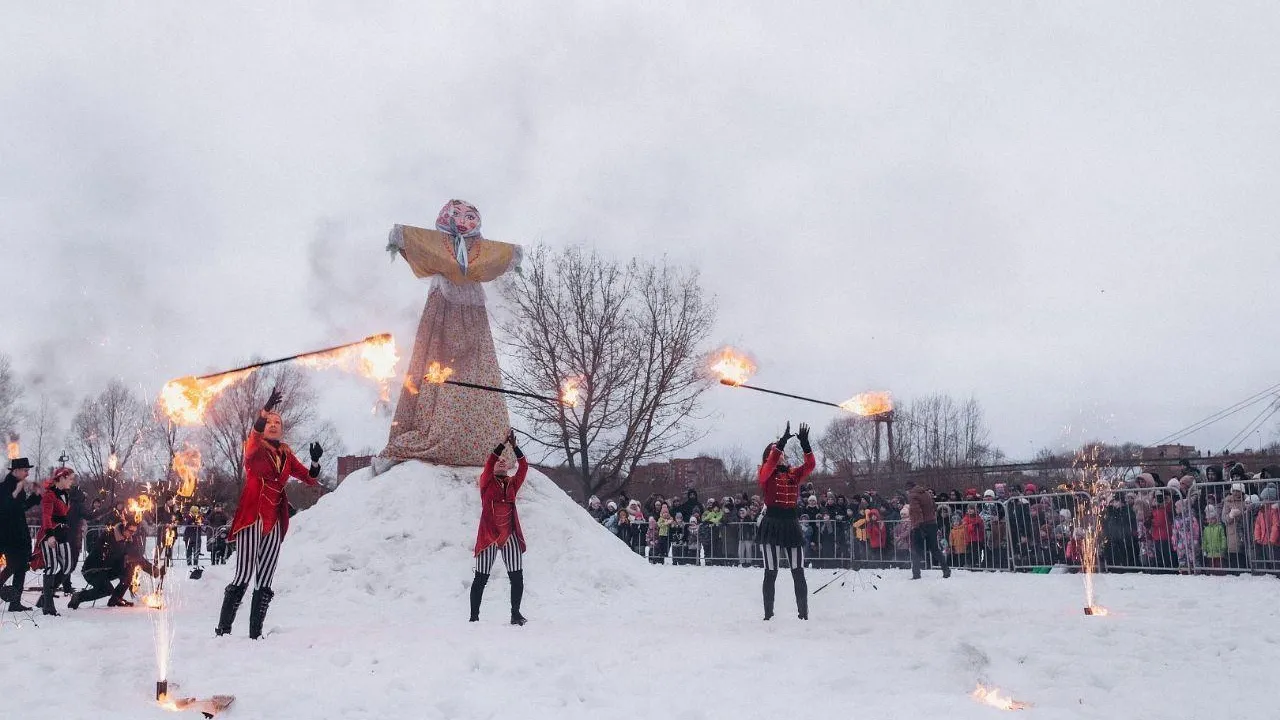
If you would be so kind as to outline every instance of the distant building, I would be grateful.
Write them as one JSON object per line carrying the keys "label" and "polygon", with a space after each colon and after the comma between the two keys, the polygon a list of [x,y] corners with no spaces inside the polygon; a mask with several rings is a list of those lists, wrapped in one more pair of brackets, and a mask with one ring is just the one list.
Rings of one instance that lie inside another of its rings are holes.
{"label": "distant building", "polygon": [[340,456],[337,461],[337,478],[339,482],[343,481],[348,475],[357,470],[371,466],[372,456],[365,456]]}
{"label": "distant building", "polygon": [[1142,448],[1140,459],[1144,461],[1152,461],[1166,459],[1191,458],[1200,456],[1195,446],[1172,444],[1170,445],[1160,445]]}

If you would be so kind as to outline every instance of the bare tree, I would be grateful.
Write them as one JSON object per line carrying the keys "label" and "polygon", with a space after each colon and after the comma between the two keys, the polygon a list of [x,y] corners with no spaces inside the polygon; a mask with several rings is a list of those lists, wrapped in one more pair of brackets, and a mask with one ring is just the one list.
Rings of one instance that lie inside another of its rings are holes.
{"label": "bare tree", "polygon": [[38,472],[43,474],[50,465],[50,456],[61,444],[61,437],[58,431],[59,423],[57,415],[46,394],[41,394],[39,403],[36,409],[29,414],[27,425],[31,430],[28,434],[32,441],[31,445],[34,449],[29,455]]}
{"label": "bare tree", "polygon": [[817,445],[822,457],[822,470],[830,473],[834,476],[851,479],[861,468],[870,467],[875,457],[875,422],[871,418],[849,415],[835,418],[829,423],[822,435],[818,440]]}
{"label": "bare tree", "polygon": [[624,267],[575,247],[556,254],[540,246],[528,255],[523,275],[512,275],[501,287],[513,310],[513,317],[501,325],[503,341],[515,363],[506,374],[506,383],[517,390],[558,396],[566,379],[573,378],[580,386],[580,401],[572,407],[536,402],[515,402],[519,414],[529,422],[536,435],[552,438],[541,443],[548,456],[561,456],[580,479],[585,497],[609,488],[618,493],[638,465],[686,447],[702,435],[691,425],[709,381],[702,375],[703,345],[715,321],[715,303],[704,295],[697,273],[676,268],[665,260],[657,262],[634,261]]}
{"label": "bare tree", "polygon": [[309,426],[315,418],[315,394],[307,371],[294,365],[278,365],[256,371],[218,396],[210,406],[198,435],[204,449],[204,465],[215,469],[223,476],[234,480],[238,490],[245,482],[243,463],[244,445],[254,424],[272,389],[279,388],[283,395],[283,401],[277,409],[284,424],[287,439],[309,437]]}
{"label": "bare tree", "polygon": [[[150,408],[119,380],[113,380],[97,397],[85,399],[73,420],[68,439],[68,450],[78,472],[106,489],[115,502],[120,477],[136,458],[143,453],[154,439]],[[109,469],[109,458],[113,452],[117,458],[115,471]]]}
{"label": "bare tree", "polygon": [[903,467],[912,466],[919,468],[948,468],[975,465],[999,461],[1005,454],[991,445],[990,435],[980,403],[972,397],[961,404],[947,394],[933,394],[914,399],[895,412],[896,424],[896,456]]}
{"label": "bare tree", "polygon": [[21,403],[22,395],[22,388],[12,369],[11,360],[7,355],[0,354],[0,440],[6,440],[9,434],[17,431],[22,417]]}

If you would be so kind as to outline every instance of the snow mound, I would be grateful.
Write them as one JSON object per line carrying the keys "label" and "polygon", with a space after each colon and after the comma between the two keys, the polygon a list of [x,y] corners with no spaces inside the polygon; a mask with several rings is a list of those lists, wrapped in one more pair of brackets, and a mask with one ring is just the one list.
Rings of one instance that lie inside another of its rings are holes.
{"label": "snow mound", "polygon": [[[368,469],[351,474],[336,491],[322,498],[317,505],[294,518],[284,544],[274,586],[281,606],[317,596],[328,599],[321,605],[345,613],[342,603],[413,604],[418,612],[465,616],[473,570],[473,553],[480,510],[478,483],[480,469],[436,466],[410,460],[376,476]],[[530,608],[560,601],[602,600],[615,593],[631,592],[651,578],[652,568],[597,522],[544,475],[531,468],[516,502],[528,548],[524,558],[528,578],[525,605]],[[506,609],[506,576],[499,559],[486,594],[485,607]]]}

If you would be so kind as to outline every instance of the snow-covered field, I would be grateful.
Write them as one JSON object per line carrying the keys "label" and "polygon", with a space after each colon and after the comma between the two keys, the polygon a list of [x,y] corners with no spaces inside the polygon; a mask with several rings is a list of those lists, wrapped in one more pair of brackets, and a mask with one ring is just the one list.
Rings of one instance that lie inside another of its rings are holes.
{"label": "snow-covered field", "polygon": [[[197,582],[177,572],[172,677],[179,695],[235,694],[225,718],[779,718],[996,718],[1005,713],[969,698],[979,680],[1035,705],[1021,714],[1029,718],[1272,718],[1280,698],[1268,681],[1280,662],[1277,581],[1268,578],[1101,577],[1098,600],[1115,614],[1096,618],[1083,617],[1079,576],[958,573],[944,582],[935,572],[914,583],[901,571],[834,586],[812,597],[810,622],[797,620],[788,575],[779,577],[779,614],[769,624],[760,621],[760,571],[721,568],[651,567],[627,551],[543,477],[532,472],[521,496],[521,515],[531,547],[526,559],[525,628],[506,625],[508,585],[500,570],[489,584],[480,624],[465,621],[476,516],[475,471],[436,468],[412,463],[375,478],[362,471],[297,519],[285,544],[265,641],[247,640],[247,601],[230,639],[211,633],[231,566],[212,568]],[[108,610],[100,603],[28,626],[0,628],[0,695],[8,718],[175,718],[152,703],[155,675],[151,610]],[[831,578],[831,571],[810,571],[811,589]]]}

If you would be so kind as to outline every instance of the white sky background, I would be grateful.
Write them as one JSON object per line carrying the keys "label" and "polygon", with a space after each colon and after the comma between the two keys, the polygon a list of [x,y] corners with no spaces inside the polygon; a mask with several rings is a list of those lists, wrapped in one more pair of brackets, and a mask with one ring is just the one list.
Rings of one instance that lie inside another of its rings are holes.
{"label": "white sky background", "polygon": [[[1091,439],[1150,441],[1275,382],[1277,233],[1280,228],[1280,9],[1273,2],[1115,7],[1115,3],[814,3],[791,9],[769,2],[635,3],[590,1],[553,8],[515,3],[299,3],[285,6],[5,3],[0,30],[0,263],[6,285],[0,313],[0,348],[70,408],[117,375],[151,396],[171,377],[228,367],[254,353],[270,358],[388,330],[410,343],[427,287],[381,250],[390,224],[430,224],[443,200],[459,196],[480,206],[486,236],[507,242],[590,243],[614,258],[662,254],[699,267],[722,307],[718,338],[755,352],[760,385],[839,401],[860,390],[891,389],[899,399],[937,390],[981,399],[998,444],[1014,458]],[[763,446],[788,418],[824,425],[832,412],[747,392],[715,387],[708,398],[715,428],[698,449]],[[324,409],[348,435],[348,447],[382,446],[388,419],[368,415],[374,388],[353,378],[324,382]],[[1243,416],[1192,440],[1214,450],[1247,421]]]}

